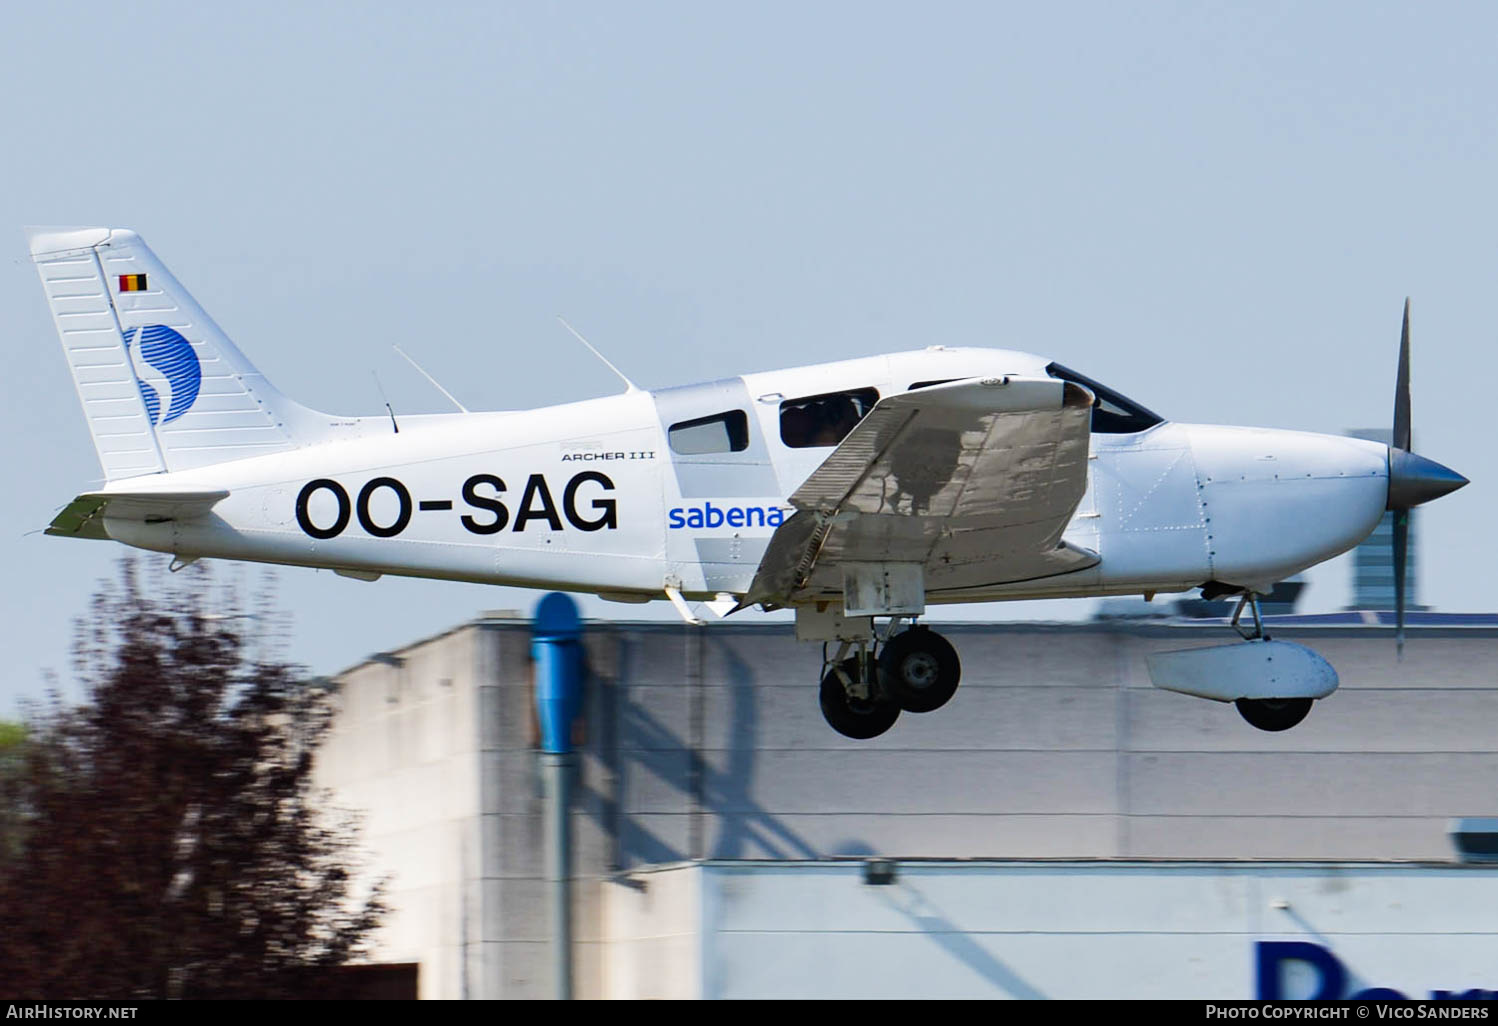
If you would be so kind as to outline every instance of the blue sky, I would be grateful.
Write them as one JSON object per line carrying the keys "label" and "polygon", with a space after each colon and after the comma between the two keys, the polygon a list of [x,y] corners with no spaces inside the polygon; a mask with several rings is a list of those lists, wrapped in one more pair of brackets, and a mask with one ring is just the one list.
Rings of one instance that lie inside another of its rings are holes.
{"label": "blue sky", "polygon": [[[20,233],[27,223],[133,226],[280,389],[319,409],[361,414],[380,410],[372,369],[399,411],[442,411],[446,402],[390,350],[399,343],[471,408],[515,408],[608,393],[616,382],[554,323],[560,311],[644,387],[942,343],[1018,348],[1049,354],[1174,419],[1332,431],[1389,424],[1401,300],[1413,295],[1415,448],[1469,475],[1473,485],[1423,512],[1420,598],[1447,610],[1491,610],[1488,516],[1495,489],[1486,407],[1494,369],[1495,184],[1498,180],[1498,8],[1480,4],[725,4],[534,4],[17,5],[0,48],[5,156],[0,162],[0,306],[9,362],[0,533],[7,578],[0,632],[9,661],[0,707],[39,690],[43,667],[66,672],[70,625],[122,549],[28,535],[100,474]],[[294,622],[291,654],[323,673],[491,608],[530,608],[535,595],[476,586],[388,580],[369,585],[308,570],[280,571],[279,600]],[[1347,599],[1349,567],[1341,560],[1310,573],[1309,609],[1333,609]],[[1088,605],[987,607],[997,617],[1085,616]],[[591,603],[589,614],[636,616],[639,608]]]}

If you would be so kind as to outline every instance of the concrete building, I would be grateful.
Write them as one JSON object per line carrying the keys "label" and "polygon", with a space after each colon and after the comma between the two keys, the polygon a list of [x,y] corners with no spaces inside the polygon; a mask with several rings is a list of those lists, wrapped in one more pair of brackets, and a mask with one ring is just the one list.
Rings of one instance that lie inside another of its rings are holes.
{"label": "concrete building", "polygon": [[[780,991],[732,971],[755,946],[738,932],[830,930],[864,945],[857,908],[905,893],[860,882],[869,856],[895,860],[899,880],[936,873],[921,890],[959,929],[922,922],[919,906],[866,921],[875,934],[896,915],[950,961],[950,993],[1077,995],[992,940],[992,920],[950,917],[954,909],[1004,908],[1027,887],[1070,894],[1080,878],[1105,880],[1110,897],[1054,909],[1056,930],[1083,933],[1136,908],[1139,928],[1178,936],[1182,921],[1143,908],[1199,904],[1185,881],[1228,896],[1203,930],[1237,936],[1234,960],[1200,976],[1200,987],[1160,980],[1155,997],[1204,993],[1235,977],[1229,996],[1253,996],[1252,945],[1349,922],[1354,908],[1397,900],[1396,876],[1353,876],[1309,862],[1398,860],[1429,874],[1451,916],[1394,917],[1416,932],[1456,936],[1460,909],[1489,901],[1487,870],[1457,869],[1447,830],[1452,817],[1498,814],[1498,625],[1490,618],[1414,624],[1403,664],[1395,661],[1392,631],[1353,616],[1341,627],[1275,625],[1275,636],[1312,645],[1339,669],[1343,686],[1294,731],[1268,735],[1246,725],[1232,708],[1152,688],[1143,661],[1149,651],[1228,641],[1224,627],[1207,623],[943,626],[964,659],[964,684],[949,706],[927,716],[907,715],[884,737],[855,743],[827,728],[816,706],[817,648],[795,643],[788,624],[592,624],[585,636],[591,674],[579,735],[582,755],[574,810],[578,996],[804,995],[804,973]],[[377,960],[419,963],[422,997],[537,997],[551,992],[527,621],[488,617],[364,662],[339,675],[341,708],[319,767],[341,806],[362,810],[374,864],[390,874],[394,907]],[[1301,878],[1308,893],[1339,887],[1359,900],[1316,907],[1334,920],[1264,921],[1239,860],[1260,873]],[[728,918],[723,887],[764,895],[750,904],[780,922]],[[1484,980],[1443,976],[1432,969],[1405,987],[1483,986]],[[848,985],[831,960],[824,980],[827,997]],[[1399,975],[1370,963],[1358,979],[1393,980]],[[832,896],[852,884],[869,888],[851,903]],[[1145,900],[1150,888],[1180,889],[1178,898]],[[867,949],[903,960],[905,948],[875,944]],[[962,976],[974,958],[993,972]],[[1480,941],[1490,965],[1498,945]]]}
{"label": "concrete building", "polygon": [[1498,995],[1498,873],[1465,867],[1379,863],[1060,861],[901,862],[880,878],[850,862],[711,861],[637,873],[604,889],[609,944],[603,992],[619,998],[1074,998],[1280,999],[1381,997],[1490,999]]}

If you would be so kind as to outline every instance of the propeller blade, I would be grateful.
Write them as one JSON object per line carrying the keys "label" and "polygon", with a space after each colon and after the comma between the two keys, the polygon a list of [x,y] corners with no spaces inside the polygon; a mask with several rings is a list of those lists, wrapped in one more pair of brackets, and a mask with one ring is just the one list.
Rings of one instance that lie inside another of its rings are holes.
{"label": "propeller blade", "polygon": [[1404,307],[1394,411],[1392,447],[1407,451],[1411,450],[1410,350],[1410,302],[1407,296]]}
{"label": "propeller blade", "polygon": [[1407,508],[1394,511],[1393,532],[1393,552],[1396,617],[1396,646],[1399,660],[1402,660],[1404,641],[1406,590],[1406,573],[1409,519],[1410,514]]}

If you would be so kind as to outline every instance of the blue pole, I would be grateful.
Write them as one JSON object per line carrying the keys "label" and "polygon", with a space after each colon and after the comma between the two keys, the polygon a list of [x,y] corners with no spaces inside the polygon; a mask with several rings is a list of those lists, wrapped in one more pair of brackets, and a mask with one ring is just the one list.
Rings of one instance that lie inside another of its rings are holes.
{"label": "blue pole", "polygon": [[560,1001],[572,998],[572,936],[570,882],[570,778],[573,764],[572,727],[581,705],[583,665],[581,639],[582,626],[576,605],[568,595],[553,592],[543,596],[537,606],[533,622],[532,656],[534,660],[536,713],[541,735],[541,761],[546,800],[547,840],[546,877],[549,884],[553,942],[554,994]]}

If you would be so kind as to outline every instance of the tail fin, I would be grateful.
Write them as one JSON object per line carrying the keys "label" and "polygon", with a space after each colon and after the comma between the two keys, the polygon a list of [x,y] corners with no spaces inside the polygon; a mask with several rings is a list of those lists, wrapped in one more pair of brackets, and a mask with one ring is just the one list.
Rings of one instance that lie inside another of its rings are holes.
{"label": "tail fin", "polygon": [[28,240],[107,480],[176,471],[295,448],[326,436],[331,420],[288,399],[275,389],[230,341],[134,232],[118,228],[31,229]]}

